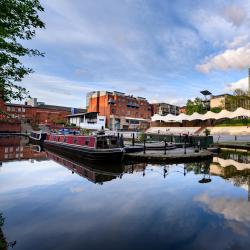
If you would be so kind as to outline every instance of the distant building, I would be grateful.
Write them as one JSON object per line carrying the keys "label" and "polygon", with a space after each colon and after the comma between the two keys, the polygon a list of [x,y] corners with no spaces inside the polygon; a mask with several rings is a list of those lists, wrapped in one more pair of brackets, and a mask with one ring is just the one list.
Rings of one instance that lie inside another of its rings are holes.
{"label": "distant building", "polygon": [[179,114],[183,113],[186,114],[186,106],[181,106],[183,107],[179,107]]}
{"label": "distant building", "polygon": [[173,105],[166,103],[153,103],[155,104],[151,104],[152,108],[152,115],[157,114],[161,115],[162,116],[169,115],[167,114],[178,115],[179,113],[179,107],[175,105]]}
{"label": "distant building", "polygon": [[[19,104],[5,103],[5,109],[8,114],[13,118],[17,118],[25,121],[32,124],[47,124],[49,125],[64,121],[66,121],[66,116],[70,114],[71,114],[72,108],[68,107],[58,106],[52,105],[48,105],[42,102],[37,102],[37,98],[34,98],[29,100],[23,104]],[[77,109],[77,112],[84,112],[87,110],[81,109]]]}
{"label": "distant building", "polygon": [[225,109],[229,111],[234,111],[238,108],[241,107],[245,109],[250,109],[250,96],[235,96],[228,94],[221,94],[223,95],[212,96],[210,100],[210,106],[211,110],[213,108],[221,107],[219,108]]}
{"label": "distant building", "polygon": [[96,91],[88,95],[88,112],[98,112],[100,116],[106,116],[106,126],[112,130],[117,130],[121,129],[128,130],[141,129],[145,129],[149,126],[149,122],[151,117],[151,106],[145,98],[141,97],[135,97],[131,95],[127,95],[123,93],[115,91],[114,92],[102,91]]}

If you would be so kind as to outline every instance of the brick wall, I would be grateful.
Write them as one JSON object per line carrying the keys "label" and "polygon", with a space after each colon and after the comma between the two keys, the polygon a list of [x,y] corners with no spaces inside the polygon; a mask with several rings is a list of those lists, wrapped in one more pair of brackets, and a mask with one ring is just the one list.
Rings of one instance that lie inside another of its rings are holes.
{"label": "brick wall", "polygon": [[[101,116],[106,116],[106,125],[109,125],[110,119],[110,115],[113,115],[117,117],[128,117],[137,118],[150,119],[151,115],[151,106],[146,99],[141,99],[130,96],[122,95],[115,95],[111,93],[106,93],[105,95],[90,97],[89,101],[88,112],[99,112],[100,117]],[[129,102],[130,103],[134,103],[132,104],[138,106],[136,107],[128,107]]]}

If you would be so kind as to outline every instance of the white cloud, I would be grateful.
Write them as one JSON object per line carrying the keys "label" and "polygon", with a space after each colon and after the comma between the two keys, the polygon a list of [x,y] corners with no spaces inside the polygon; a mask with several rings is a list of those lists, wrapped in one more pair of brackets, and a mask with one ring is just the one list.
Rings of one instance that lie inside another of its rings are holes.
{"label": "white cloud", "polygon": [[222,215],[226,220],[231,221],[239,222],[248,227],[250,226],[250,208],[248,200],[238,199],[232,199],[221,197],[211,197],[207,194],[205,193],[203,194],[198,196],[194,198],[194,200],[199,202],[204,205],[205,205],[206,209],[207,209],[215,213]]}
{"label": "white cloud", "polygon": [[226,6],[226,8],[224,10],[224,17],[227,21],[231,22],[234,26],[239,27],[244,22],[247,17],[247,13],[243,6],[235,5],[228,5],[230,6]]}
{"label": "white cloud", "polygon": [[75,81],[61,77],[51,75],[41,74],[31,74],[23,81],[22,86],[26,88],[30,91],[30,95],[33,97],[38,97],[39,101],[43,101],[48,104],[52,104],[66,106],[81,107],[85,107],[85,97],[87,92],[92,90],[91,85],[93,83],[87,83]]}
{"label": "white cloud", "polygon": [[228,85],[227,83],[225,90],[228,91],[234,91],[236,89],[241,89],[245,91],[249,90],[248,89],[248,77],[241,79],[237,81],[229,83]]}
{"label": "white cloud", "polygon": [[228,42],[230,41],[225,41],[225,46],[226,44],[227,48],[231,49],[236,48],[241,46],[245,46],[243,45],[247,44],[247,42],[249,38],[249,36],[247,35],[240,35],[242,36],[237,36],[232,40],[234,41]]}
{"label": "white cloud", "polygon": [[201,72],[204,73],[208,73],[212,70],[220,70],[237,69],[241,69],[248,68],[250,65],[250,44],[249,42],[246,46],[235,49],[229,49],[224,52],[206,60],[206,62],[202,64],[196,65],[196,69]]}

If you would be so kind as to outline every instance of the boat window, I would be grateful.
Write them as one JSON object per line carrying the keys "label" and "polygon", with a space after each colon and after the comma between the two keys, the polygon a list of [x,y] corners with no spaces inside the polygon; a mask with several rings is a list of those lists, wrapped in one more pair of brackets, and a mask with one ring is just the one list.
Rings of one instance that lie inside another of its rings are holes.
{"label": "boat window", "polygon": [[89,145],[90,139],[88,138],[86,138],[85,143],[85,145]]}
{"label": "boat window", "polygon": [[113,148],[118,146],[118,142],[116,137],[98,137],[97,140],[97,148]]}
{"label": "boat window", "polygon": [[66,137],[64,137],[64,142],[66,142]]}

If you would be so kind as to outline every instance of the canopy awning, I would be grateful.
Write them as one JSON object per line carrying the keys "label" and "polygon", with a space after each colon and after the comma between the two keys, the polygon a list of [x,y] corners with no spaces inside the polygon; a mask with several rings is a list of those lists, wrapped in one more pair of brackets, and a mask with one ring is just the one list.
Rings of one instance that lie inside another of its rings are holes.
{"label": "canopy awning", "polygon": [[250,110],[245,109],[240,107],[236,111],[232,112],[225,110],[220,111],[222,112],[216,113],[209,111],[207,113],[203,114],[196,113],[196,112],[191,115],[181,114],[177,116],[176,116],[169,114],[165,116],[161,116],[157,114],[151,117],[151,120],[154,121],[174,122],[190,121],[197,120],[203,120],[201,121],[212,119],[216,120],[228,118],[229,119],[231,119],[239,117],[250,117]]}

